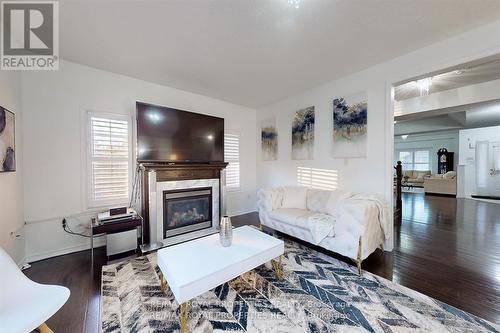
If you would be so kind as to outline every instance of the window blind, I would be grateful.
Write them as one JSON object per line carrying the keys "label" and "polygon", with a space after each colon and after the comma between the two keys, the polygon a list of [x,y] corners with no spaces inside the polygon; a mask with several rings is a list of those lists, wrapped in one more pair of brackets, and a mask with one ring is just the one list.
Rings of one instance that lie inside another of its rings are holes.
{"label": "window blind", "polygon": [[403,170],[412,170],[425,171],[430,170],[430,150],[409,150],[405,151],[399,151],[399,160],[402,162]]}
{"label": "window blind", "polygon": [[414,152],[414,166],[415,170],[423,171],[430,170],[430,161],[429,157],[430,153],[429,150],[418,150]]}
{"label": "window blind", "polygon": [[240,189],[240,139],[239,135],[231,134],[225,134],[224,141],[224,153],[225,161],[229,163],[226,169],[226,187],[228,191],[235,191]]}
{"label": "window blind", "polygon": [[90,121],[90,159],[89,163],[90,167],[90,201],[91,205],[95,205],[119,202],[126,202],[128,198],[129,184],[129,130],[128,121],[91,116]]}

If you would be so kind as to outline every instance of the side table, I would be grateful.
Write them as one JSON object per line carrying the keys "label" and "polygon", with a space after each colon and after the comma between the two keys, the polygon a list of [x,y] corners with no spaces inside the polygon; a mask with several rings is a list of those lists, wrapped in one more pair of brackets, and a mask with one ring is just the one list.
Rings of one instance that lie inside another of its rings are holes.
{"label": "side table", "polygon": [[96,219],[92,219],[91,226],[91,264],[93,268],[94,250],[94,236],[100,235],[120,233],[123,232],[141,228],[141,243],[140,245],[144,244],[143,222],[143,218],[139,215],[131,217],[123,218],[102,223],[97,221]]}

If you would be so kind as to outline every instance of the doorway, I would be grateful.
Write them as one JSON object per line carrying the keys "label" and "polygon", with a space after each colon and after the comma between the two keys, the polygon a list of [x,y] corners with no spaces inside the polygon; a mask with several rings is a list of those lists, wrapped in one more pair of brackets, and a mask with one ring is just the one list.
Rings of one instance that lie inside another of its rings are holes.
{"label": "doorway", "polygon": [[500,199],[500,59],[489,59],[472,64],[465,64],[452,69],[400,83],[394,86],[394,164],[401,160],[403,168],[402,192],[419,193],[425,195],[443,195],[467,199]]}

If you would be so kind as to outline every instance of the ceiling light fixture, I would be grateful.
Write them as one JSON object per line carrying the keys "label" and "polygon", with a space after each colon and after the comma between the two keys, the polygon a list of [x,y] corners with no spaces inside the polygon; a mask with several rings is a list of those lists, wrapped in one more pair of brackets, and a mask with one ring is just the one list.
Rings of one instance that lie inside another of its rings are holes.
{"label": "ceiling light fixture", "polygon": [[416,81],[417,88],[419,89],[420,95],[421,96],[425,96],[429,95],[429,91],[431,86],[432,86],[432,77],[428,77]]}
{"label": "ceiling light fixture", "polygon": [[401,135],[401,137],[404,141],[405,140],[407,139],[409,135]]}
{"label": "ceiling light fixture", "polygon": [[471,71],[471,68],[465,67],[461,68],[459,68],[453,71],[454,74],[457,75],[461,75],[463,74]]}
{"label": "ceiling light fixture", "polygon": [[288,0],[288,3],[291,7],[292,5],[295,9],[299,9],[301,0]]}

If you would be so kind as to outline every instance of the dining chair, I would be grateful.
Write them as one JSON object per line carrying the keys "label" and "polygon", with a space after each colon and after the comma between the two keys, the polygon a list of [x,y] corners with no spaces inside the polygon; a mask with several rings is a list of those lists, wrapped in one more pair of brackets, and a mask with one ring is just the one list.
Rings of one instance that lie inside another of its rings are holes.
{"label": "dining chair", "polygon": [[0,247],[0,332],[17,333],[29,333],[36,329],[41,333],[54,333],[45,322],[61,308],[69,298],[70,292],[68,288],[60,286],[40,284],[33,281],[26,277],[9,255]]}

